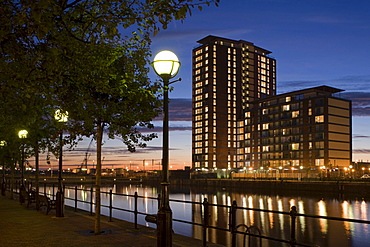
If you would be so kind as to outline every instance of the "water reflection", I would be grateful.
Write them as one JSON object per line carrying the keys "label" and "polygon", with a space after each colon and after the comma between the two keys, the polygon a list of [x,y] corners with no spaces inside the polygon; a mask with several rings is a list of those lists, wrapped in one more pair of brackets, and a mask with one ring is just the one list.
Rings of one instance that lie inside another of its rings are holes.
{"label": "water reflection", "polygon": [[[170,199],[201,202],[206,198],[210,204],[219,204],[230,205],[234,199],[239,207],[289,212],[292,206],[296,206],[299,214],[318,215],[366,220],[370,219],[368,207],[369,203],[364,200],[343,200],[324,198],[279,196],[275,195],[267,195],[221,191],[202,193],[180,190],[170,194]],[[298,216],[297,221],[296,238],[298,242],[323,246],[341,246],[346,247],[367,246],[370,241],[370,230],[369,225],[363,224],[312,218],[306,218]],[[290,239],[290,215],[238,209],[237,214],[237,224],[244,224],[249,227],[254,226],[261,230],[262,235],[288,240]],[[136,192],[143,197],[138,199],[138,211],[156,215],[158,208],[157,196],[159,192],[157,188],[131,185],[115,185],[111,187],[102,187],[102,193],[111,191],[118,194],[112,197],[113,207],[135,210],[135,201],[133,197],[123,195],[132,195]],[[174,219],[178,219],[202,223],[203,210],[201,205],[197,204],[171,202],[171,207]],[[210,206],[210,212],[209,225],[222,228],[229,228],[229,208],[218,206]],[[188,224],[173,222],[174,232],[200,239],[202,238],[202,228]],[[214,229],[208,229],[208,241],[229,246],[231,245],[231,235],[227,232]],[[77,199],[89,202],[94,195],[90,191],[90,187],[81,186],[77,188],[84,188],[88,191],[78,191]],[[134,214],[122,211],[113,210],[113,217],[130,221],[134,220]],[[138,223],[146,226],[155,227],[155,225],[146,222],[143,215],[139,215]],[[263,240],[263,246],[287,246],[276,242],[270,242]],[[109,194],[102,194],[102,205],[109,205]],[[66,188],[65,193],[66,197],[74,198],[75,194],[74,190]],[[89,211],[91,206],[87,203],[78,203],[78,206]],[[238,246],[242,246],[243,239],[241,235],[237,240]],[[66,200],[66,205],[74,206],[74,201]],[[108,215],[108,208],[102,208],[102,213]],[[47,193],[53,193],[53,188],[47,188]]]}

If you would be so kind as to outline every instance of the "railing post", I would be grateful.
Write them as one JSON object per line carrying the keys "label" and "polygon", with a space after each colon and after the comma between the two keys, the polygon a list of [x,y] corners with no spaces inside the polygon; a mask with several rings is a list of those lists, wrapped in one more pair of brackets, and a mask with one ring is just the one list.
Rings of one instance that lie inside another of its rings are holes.
{"label": "railing post", "polygon": [[291,238],[290,243],[291,241],[291,246],[295,246],[296,244],[296,239],[295,234],[296,236],[296,219],[297,213],[296,206],[292,206],[291,209],[290,213],[291,221]]}
{"label": "railing post", "polygon": [[109,196],[109,222],[112,222],[112,204],[113,198],[112,189],[110,189]]}
{"label": "railing post", "polygon": [[90,193],[90,216],[94,215],[93,214],[93,189],[91,186]]}
{"label": "railing post", "polygon": [[78,193],[77,186],[75,186],[75,204],[74,211],[77,212],[77,207],[78,197]]}
{"label": "railing post", "polygon": [[134,197],[134,211],[135,229],[138,229],[137,225],[138,209],[138,194],[139,193],[135,192]]}
{"label": "railing post", "polygon": [[47,191],[46,187],[46,183],[44,183],[44,196],[47,196],[46,189]]}
{"label": "railing post", "polygon": [[209,216],[210,218],[209,211],[209,204],[207,198],[204,198],[203,205],[203,247],[206,247],[207,245],[207,233],[209,222]]}
{"label": "railing post", "polygon": [[158,194],[157,200],[158,208],[159,210],[160,206],[161,198],[161,194]]}
{"label": "railing post", "polygon": [[232,203],[230,211],[230,229],[232,236],[232,247],[236,247],[236,215],[237,205],[235,199]]}
{"label": "railing post", "polygon": [[52,188],[53,188],[52,192],[53,198],[54,201],[55,199],[55,184],[54,183]]}

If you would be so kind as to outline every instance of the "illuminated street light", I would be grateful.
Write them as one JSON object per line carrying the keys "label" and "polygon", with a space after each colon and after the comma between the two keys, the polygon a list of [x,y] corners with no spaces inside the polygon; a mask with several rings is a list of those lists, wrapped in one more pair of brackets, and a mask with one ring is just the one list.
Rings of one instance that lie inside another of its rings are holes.
{"label": "illuminated street light", "polygon": [[[162,194],[160,206],[157,216],[157,246],[164,247],[172,246],[172,212],[169,203],[169,135],[168,100],[169,102],[168,91],[169,85],[176,81],[170,83],[169,80],[177,75],[180,65],[178,58],[173,52],[166,50],[158,53],[155,57],[152,65],[157,75],[162,78],[164,85],[163,119],[163,134],[162,167]],[[180,79],[175,81],[182,80]]]}
{"label": "illuminated street light", "polygon": [[[64,217],[64,194],[62,184],[62,172],[63,166],[62,162],[63,152],[63,131],[61,127],[59,145],[60,145],[59,158],[58,180],[58,190],[56,194],[56,217]],[[68,121],[68,112],[66,111],[64,112],[59,109],[55,111],[54,117],[57,122],[64,123]]]}
{"label": "illuminated street light", "polygon": [[[21,183],[23,187],[24,184],[24,161],[25,149],[24,151],[25,147],[23,142],[22,145],[22,153],[21,170],[21,181],[22,179]],[[28,135],[28,131],[26,130],[20,130],[18,133],[18,137],[21,139],[26,139]]]}
{"label": "illuminated street light", "polygon": [[[24,173],[25,151],[25,145],[23,141],[22,145],[22,149],[21,166],[21,189],[24,189]],[[20,130],[18,133],[18,137],[21,139],[26,139],[28,134],[28,131],[26,130]],[[24,201],[24,199],[21,192],[19,198],[19,199],[22,204]]]}
{"label": "illuminated street light", "polygon": [[[2,176],[1,191],[2,196],[5,196],[6,183],[5,182],[5,162],[3,159],[2,163],[3,161],[2,172]],[[7,145],[6,141],[5,140],[1,140],[3,141],[0,141],[0,148],[2,148]]]}

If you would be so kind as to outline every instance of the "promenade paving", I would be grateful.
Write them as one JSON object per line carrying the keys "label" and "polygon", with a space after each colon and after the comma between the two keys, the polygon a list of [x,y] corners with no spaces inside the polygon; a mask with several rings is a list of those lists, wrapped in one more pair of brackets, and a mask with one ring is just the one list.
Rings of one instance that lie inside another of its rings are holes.
{"label": "promenade paving", "polygon": [[[0,196],[0,246],[13,247],[37,247],[58,246],[71,247],[75,246],[82,247],[87,246],[92,247],[96,246],[103,247],[108,246],[141,247],[149,247],[156,246],[156,229],[151,228],[140,225],[135,229],[133,223],[115,219],[109,223],[109,217],[101,216],[101,228],[104,232],[99,235],[93,234],[94,224],[94,216],[90,216],[88,212],[82,211],[75,212],[72,208],[66,207],[64,217],[55,217],[55,210],[51,210],[47,216],[45,209],[37,211],[33,203],[28,209],[25,204],[21,205],[17,199],[9,199],[9,195],[4,196]],[[176,234],[173,234],[173,247],[202,246],[202,241]],[[222,245],[208,244],[209,247],[219,247]]]}

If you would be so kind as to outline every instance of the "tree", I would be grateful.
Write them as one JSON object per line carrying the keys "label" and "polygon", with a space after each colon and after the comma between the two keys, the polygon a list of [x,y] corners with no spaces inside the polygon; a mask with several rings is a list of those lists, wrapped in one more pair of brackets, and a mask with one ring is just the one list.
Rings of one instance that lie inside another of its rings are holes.
{"label": "tree", "polygon": [[[123,0],[119,1],[83,0],[58,0],[54,1],[46,0],[33,1],[29,0],[4,0],[0,5],[0,53],[0,83],[32,97],[37,94],[42,100],[42,109],[59,107],[69,112],[71,119],[68,123],[71,140],[84,136],[93,135],[97,141],[96,216],[95,233],[100,234],[100,180],[102,135],[105,128],[110,138],[121,136],[130,151],[134,151],[136,146],[145,146],[145,142],[156,137],[152,134],[145,135],[140,133],[139,127],[152,128],[151,119],[158,115],[160,108],[160,86],[156,83],[151,83],[147,76],[150,53],[150,37],[158,32],[161,28],[165,29],[170,21],[185,19],[192,9],[197,8],[201,10],[203,5],[218,4],[219,0]],[[31,116],[32,123],[37,122],[37,117]],[[31,112],[39,113],[29,106]]]}

